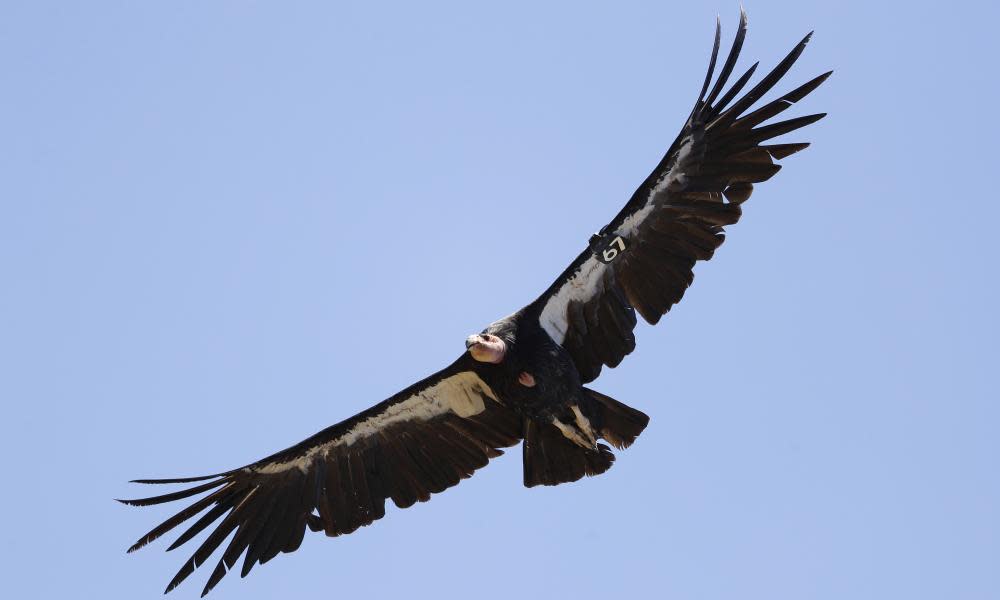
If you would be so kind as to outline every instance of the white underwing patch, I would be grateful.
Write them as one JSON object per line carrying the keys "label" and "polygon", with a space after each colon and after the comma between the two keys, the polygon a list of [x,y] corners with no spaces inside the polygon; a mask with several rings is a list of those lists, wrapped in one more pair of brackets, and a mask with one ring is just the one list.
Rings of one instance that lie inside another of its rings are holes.
{"label": "white underwing patch", "polygon": [[[586,302],[603,291],[604,273],[608,266],[591,254],[547,302],[541,312],[539,320],[542,327],[556,343],[562,344],[568,330],[568,308],[571,301]],[[628,216],[613,233],[626,239],[632,239],[643,223],[658,206],[658,196],[676,182],[682,182],[684,175],[681,170],[692,148],[692,136],[687,136],[678,149],[676,160],[670,170],[654,185],[642,207]]]}
{"label": "white underwing patch", "polygon": [[451,410],[459,416],[465,418],[481,413],[485,408],[482,394],[460,386],[453,394],[449,394],[449,401]]}
{"label": "white underwing patch", "polygon": [[608,266],[591,254],[579,268],[548,301],[543,308],[540,317],[540,323],[543,328],[556,343],[562,344],[568,329],[568,306],[571,301],[587,301],[603,290],[603,275]]}
{"label": "white underwing patch", "polygon": [[683,182],[684,174],[680,168],[686,161],[692,146],[692,138],[688,135],[679,147],[676,160],[670,169],[652,188],[642,208],[627,217],[617,231],[621,235],[628,237],[633,236],[642,224],[657,207],[657,196],[668,189],[670,185],[679,182]]}
{"label": "white underwing patch", "polygon": [[317,455],[325,454],[336,447],[349,446],[365,438],[369,437],[394,424],[415,421],[426,421],[450,412],[464,418],[476,415],[485,410],[485,397],[497,402],[496,394],[474,372],[466,371],[448,377],[389,407],[385,410],[353,425],[348,431],[339,437],[311,448],[301,456],[286,462],[268,464],[257,468],[257,472],[265,474],[282,472],[293,467],[305,471]]}

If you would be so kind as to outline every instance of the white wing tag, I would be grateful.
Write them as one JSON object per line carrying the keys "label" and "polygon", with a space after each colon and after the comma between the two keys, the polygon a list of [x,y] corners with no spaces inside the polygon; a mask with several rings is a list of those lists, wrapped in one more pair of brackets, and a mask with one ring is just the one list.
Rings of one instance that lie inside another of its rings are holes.
{"label": "white wing tag", "polygon": [[603,237],[598,237],[591,246],[591,250],[598,259],[605,264],[609,264],[628,248],[625,239],[619,235],[612,238]]}

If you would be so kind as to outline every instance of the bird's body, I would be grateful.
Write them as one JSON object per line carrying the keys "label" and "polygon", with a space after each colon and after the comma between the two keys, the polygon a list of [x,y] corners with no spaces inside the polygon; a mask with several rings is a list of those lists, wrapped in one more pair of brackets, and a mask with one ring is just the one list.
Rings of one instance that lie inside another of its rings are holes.
{"label": "bird's body", "polygon": [[[480,375],[493,383],[514,411],[526,417],[540,419],[550,417],[560,404],[577,396],[582,385],[577,371],[567,351],[553,341],[539,325],[530,310],[522,310],[487,327],[483,332],[502,338],[507,349],[505,358],[501,364],[489,367]],[[522,382],[521,373],[529,374],[531,378],[529,386]]]}
{"label": "bird's body", "polygon": [[616,367],[635,347],[636,314],[654,325],[681,297],[692,281],[695,261],[709,259],[724,239],[723,227],[735,223],[755,184],[771,178],[781,167],[773,163],[809,146],[803,143],[766,144],[762,142],[817,121],[822,113],[764,124],[806,96],[828,77],[828,72],[755,110],[747,111],[782,78],[804,49],[808,35],[766,77],[740,96],[755,70],[755,63],[725,91],[747,32],[745,15],[741,15],[740,27],[715,84],[711,86],[720,43],[718,28],[708,74],[696,105],[666,155],[623,207],[540,297],[508,317],[496,321],[466,340],[466,351],[449,366],[355,416],[327,428],[289,448],[238,469],[196,478],[137,480],[149,484],[194,483],[198,485],[163,495],[122,502],[143,507],[205,494],[138,540],[128,551],[136,550],[199,514],[203,513],[170,547],[175,549],[207,529],[210,533],[166,588],[171,591],[232,535],[204,590],[206,594],[243,557],[242,575],[280,553],[296,551],[307,529],[342,536],[383,517],[389,498],[402,509],[458,483],[508,448],[522,441],[525,486],[560,484],[607,471],[615,457],[603,439],[619,450],[630,446],[648,423],[648,416],[586,386],[606,367]]}
{"label": "bird's body", "polygon": [[[613,456],[607,447],[596,441],[603,436],[619,447],[630,444],[646,425],[649,418],[635,410],[628,411],[636,422],[624,430],[601,432],[607,418],[603,405],[583,385],[578,371],[569,353],[551,337],[539,323],[540,310],[534,304],[492,324],[483,333],[501,339],[505,349],[503,360],[499,364],[479,363],[475,367],[480,378],[494,389],[503,402],[523,423],[525,485],[529,487],[540,484],[553,485],[578,479],[585,474],[599,474],[611,466]],[[554,443],[559,446],[560,455],[578,453],[575,468],[547,458],[545,454]],[[537,439],[539,427],[551,435],[547,446]],[[544,452],[540,455],[531,451],[537,449]]]}

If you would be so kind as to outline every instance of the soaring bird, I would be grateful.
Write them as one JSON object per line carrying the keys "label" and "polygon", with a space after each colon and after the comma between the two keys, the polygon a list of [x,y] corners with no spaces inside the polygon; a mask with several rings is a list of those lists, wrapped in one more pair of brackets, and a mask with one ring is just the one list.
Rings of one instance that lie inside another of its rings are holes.
{"label": "soaring bird", "polygon": [[744,12],[731,48],[713,84],[722,33],[718,21],[707,75],[693,109],[664,157],[617,214],[535,301],[465,339],[466,350],[452,364],[364,411],[268,457],[233,470],[201,477],[135,480],[144,484],[195,484],[171,493],[121,502],[136,506],[149,506],[204,495],[138,539],[127,551],[135,551],[203,512],[169,547],[174,550],[208,528],[210,532],[165,588],[173,590],[230,537],[201,594],[207,594],[243,556],[241,575],[283,553],[296,551],[307,530],[339,537],[384,517],[387,498],[403,509],[459,483],[510,447],[522,442],[524,486],[556,485],[607,472],[616,458],[606,442],[620,451],[633,443],[648,423],[647,415],[587,386],[607,366],[613,368],[635,349],[636,313],[653,325],[680,299],[692,281],[695,262],[709,259],[724,240],[723,227],[737,222],[755,184],[770,179],[781,167],[774,162],[808,147],[807,143],[764,143],[821,119],[822,113],[775,122],[771,120],[813,91],[831,74],[827,72],[750,112],[750,108],[784,76],[805,48],[810,32],[777,66],[741,96],[759,65],[753,64],[727,88],[748,30]]}

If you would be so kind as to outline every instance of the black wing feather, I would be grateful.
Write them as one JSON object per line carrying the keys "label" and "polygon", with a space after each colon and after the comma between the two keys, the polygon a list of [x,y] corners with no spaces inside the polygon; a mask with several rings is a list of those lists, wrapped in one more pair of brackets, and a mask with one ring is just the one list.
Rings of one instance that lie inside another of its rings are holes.
{"label": "black wing feather", "polygon": [[[707,105],[711,106],[727,82],[729,77],[734,69],[744,42],[747,30],[747,19],[746,14],[741,7],[740,22],[732,46],[714,87],[709,95],[703,102]],[[724,101],[722,105],[727,104]]]}
{"label": "black wing feather", "polygon": [[653,325],[679,300],[692,282],[695,261],[710,259],[724,239],[723,227],[737,222],[742,214],[740,204],[748,199],[756,185],[773,177],[782,167],[773,162],[808,147],[805,143],[765,145],[761,143],[813,123],[825,114],[808,115],[774,123],[767,122],[823,84],[831,73],[822,74],[752,112],[746,112],[782,79],[802,53],[812,34],[805,36],[779,63],[745,94],[739,96],[759,65],[755,63],[723,94],[723,89],[736,66],[746,33],[746,16],[741,9],[740,23],[732,46],[713,86],[711,82],[718,56],[720,35],[718,26],[707,75],[694,110],[666,154],[615,218],[602,229],[595,244],[618,237],[626,238],[628,247],[609,264],[598,264],[594,249],[585,250],[533,305],[542,327],[571,354],[584,383],[595,380],[603,366],[616,366],[634,347],[635,311]]}
{"label": "black wing feather", "polygon": [[[385,516],[385,501],[390,498],[401,508],[429,498],[468,477],[507,447],[520,442],[520,421],[475,372],[476,364],[466,354],[447,368],[353,418],[326,429],[296,445],[250,465],[215,476],[141,481],[149,483],[204,483],[159,496],[121,501],[129,505],[145,506],[189,498],[203,492],[210,492],[145,534],[128,551],[141,548],[201,512],[201,516],[167,548],[173,551],[208,529],[209,534],[168,584],[166,592],[173,590],[209,558],[232,535],[208,579],[201,595],[209,593],[244,555],[241,576],[247,575],[256,563],[263,564],[281,552],[293,552],[300,546],[307,528],[334,536],[349,533]],[[460,417],[447,398],[448,394],[476,396],[484,403],[482,411]],[[419,417],[391,417],[404,410],[422,411]]]}

